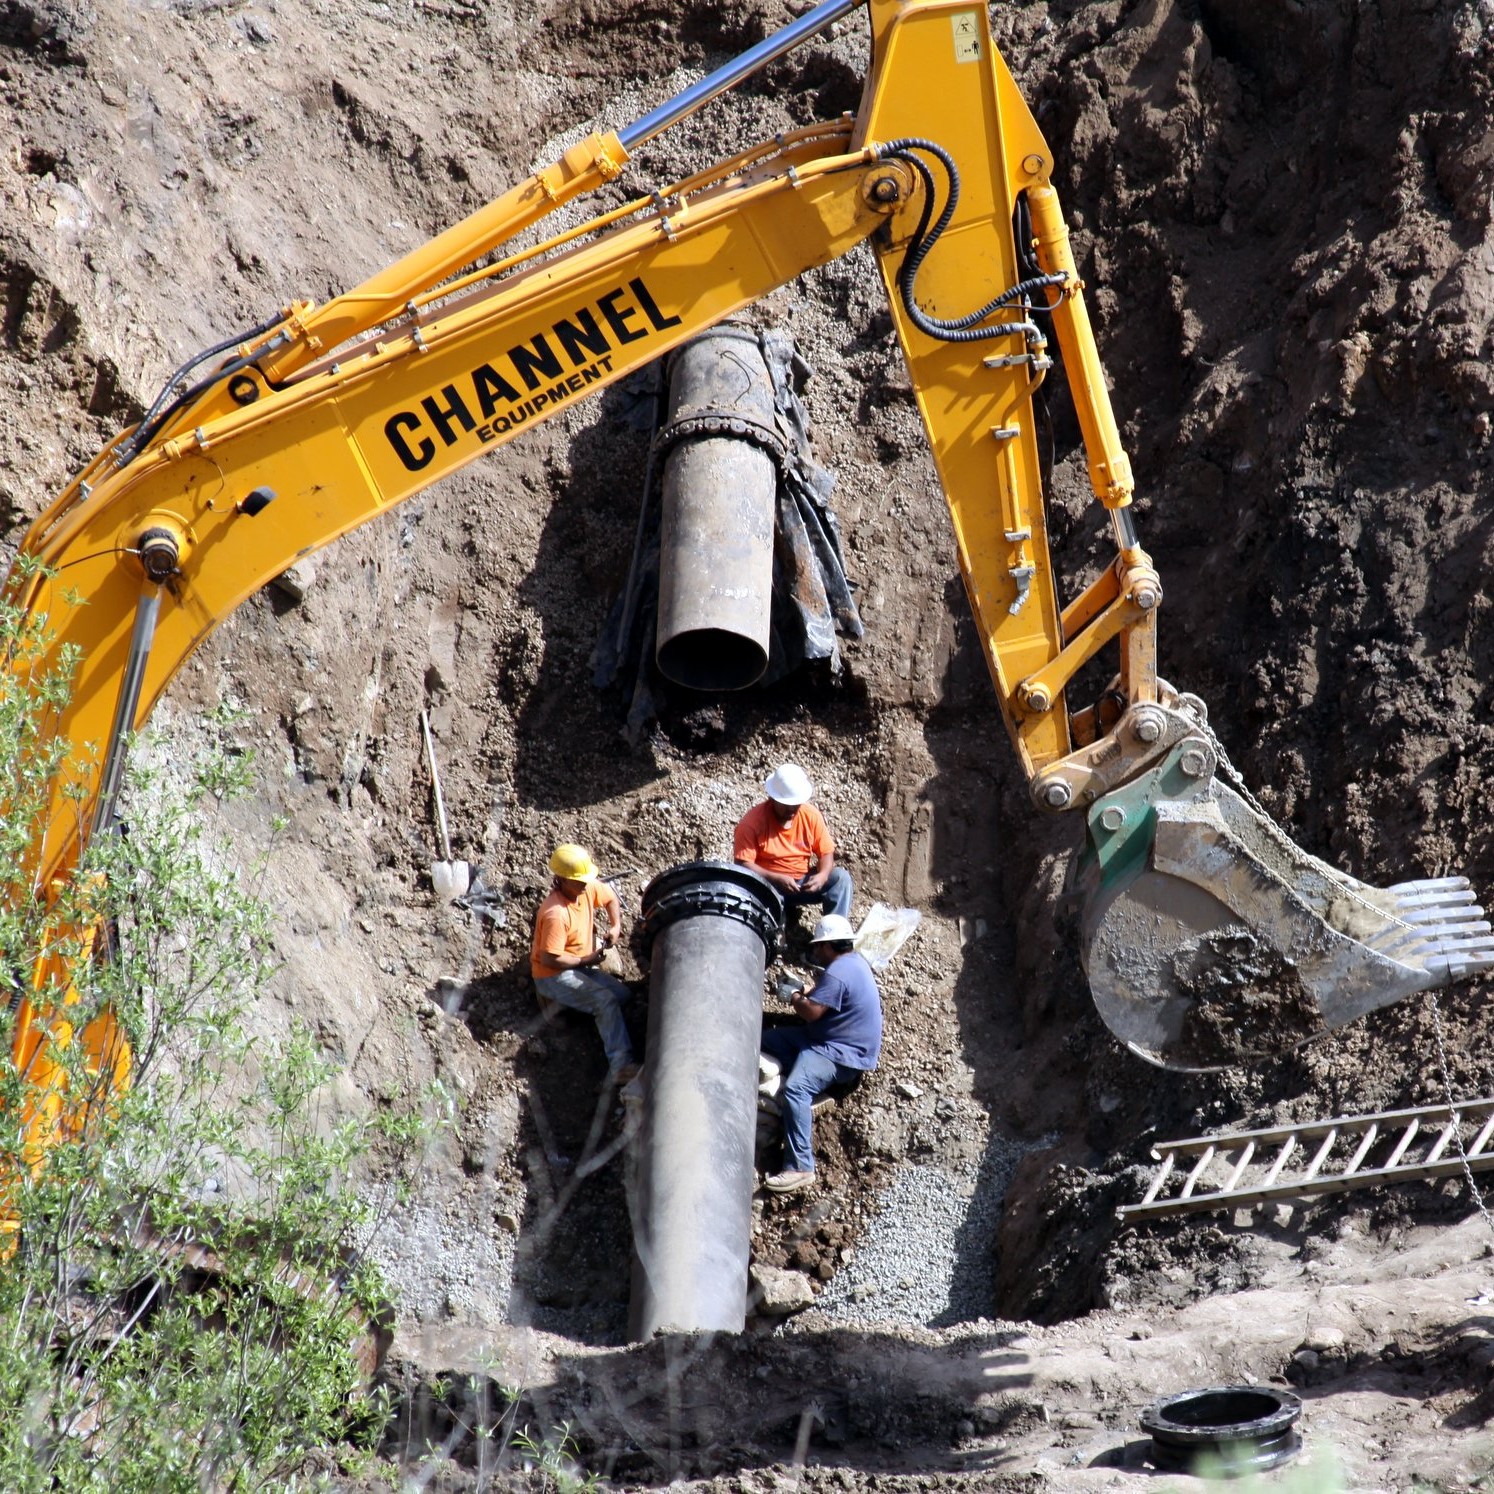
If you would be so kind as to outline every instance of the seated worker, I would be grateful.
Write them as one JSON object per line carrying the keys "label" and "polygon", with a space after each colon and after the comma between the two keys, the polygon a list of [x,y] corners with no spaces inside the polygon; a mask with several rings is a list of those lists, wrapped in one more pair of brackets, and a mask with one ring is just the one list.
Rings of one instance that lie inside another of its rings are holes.
{"label": "seated worker", "polygon": [[848,917],[852,905],[853,885],[849,873],[836,864],[834,843],[821,813],[810,803],[814,786],[802,768],[786,762],[765,781],[767,800],[753,807],[739,822],[734,831],[733,861],[753,867],[783,894],[787,908],[817,903],[822,911]]}
{"label": "seated worker", "polygon": [[[621,1007],[630,994],[624,983],[599,969],[606,948],[616,945],[621,933],[621,910],[613,889],[601,880],[586,848],[568,843],[557,846],[548,863],[554,876],[551,889],[537,911],[531,945],[531,971],[539,997],[593,1016],[607,1057],[610,1081],[619,1087],[631,1081],[638,1073]],[[607,925],[599,942],[596,915],[600,909]]]}
{"label": "seated worker", "polygon": [[858,1081],[862,1073],[876,1068],[880,1053],[883,1027],[881,1003],[873,972],[865,959],[853,949],[853,929],[847,918],[831,913],[822,918],[813,931],[811,957],[824,971],[812,984],[791,996],[793,1011],[805,1020],[803,1026],[765,1029],[761,1050],[779,1061],[784,1079],[778,1096],[784,1125],[783,1170],[766,1178],[762,1186],[775,1193],[792,1193],[814,1182],[811,1107],[816,1097],[834,1084]]}

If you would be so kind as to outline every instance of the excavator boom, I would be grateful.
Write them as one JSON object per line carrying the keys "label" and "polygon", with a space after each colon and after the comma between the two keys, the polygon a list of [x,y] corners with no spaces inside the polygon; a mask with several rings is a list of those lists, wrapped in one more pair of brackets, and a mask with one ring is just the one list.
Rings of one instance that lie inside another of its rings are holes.
{"label": "excavator boom", "polygon": [[[1494,964],[1487,923],[1460,884],[1417,883],[1377,893],[1309,858],[1218,772],[1225,761],[1199,704],[1158,679],[1156,622],[1163,587],[1131,521],[1132,485],[1052,181],[1053,156],[992,41],[986,7],[963,0],[868,0],[874,58],[855,117],[791,132],[506,258],[472,269],[564,203],[619,177],[641,143],[859,5],[831,0],[616,135],[591,135],[553,164],[358,288],[319,307],[300,303],[182,368],[137,426],[114,440],[32,526],[6,594],[46,635],[28,670],[80,657],[57,732],[72,748],[26,865],[31,893],[45,902],[77,871],[90,840],[111,828],[128,739],[193,650],[246,598],[294,562],[819,264],[871,242],[954,526],[957,556],[1001,711],[1039,811],[1083,813],[1089,833],[1077,880],[1085,895],[1086,961],[1101,1014],[1143,1057],[1175,1067],[1206,1067],[1287,1045],[1414,991]],[[1062,605],[1049,551],[1034,405],[1057,344],[1076,408],[1096,498],[1110,518],[1115,558],[1078,597]],[[11,1058],[34,1084],[72,1027],[40,997],[19,1001]],[[1099,705],[1072,709],[1066,692],[1078,670],[1114,643],[1116,683]],[[103,1033],[96,1068],[117,1072],[119,1034]]]}

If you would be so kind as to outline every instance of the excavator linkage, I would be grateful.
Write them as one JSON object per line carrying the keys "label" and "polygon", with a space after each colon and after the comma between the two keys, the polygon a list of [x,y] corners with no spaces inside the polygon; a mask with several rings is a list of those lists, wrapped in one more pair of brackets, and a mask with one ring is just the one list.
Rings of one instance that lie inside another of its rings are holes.
{"label": "excavator linkage", "polygon": [[1494,935],[1465,878],[1452,876],[1410,881],[1380,890],[1347,876],[1302,850],[1274,823],[1239,780],[1233,788],[1217,775],[1233,772],[1195,699],[1183,697],[1198,726],[1143,775],[1096,800],[1087,813],[1087,845],[1075,864],[1073,886],[1081,895],[1082,955],[1096,1005],[1109,1028],[1136,1054],[1167,1069],[1212,1070],[1284,1051],[1407,996],[1494,968]]}

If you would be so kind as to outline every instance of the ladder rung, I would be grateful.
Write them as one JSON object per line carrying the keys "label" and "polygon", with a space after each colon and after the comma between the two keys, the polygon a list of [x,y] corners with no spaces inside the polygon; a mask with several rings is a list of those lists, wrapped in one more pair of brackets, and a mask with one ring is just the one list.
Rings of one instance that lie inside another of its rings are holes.
{"label": "ladder rung", "polygon": [[1279,1154],[1263,1182],[1262,1187],[1269,1188],[1275,1183],[1286,1163],[1297,1147],[1297,1136],[1289,1135],[1286,1139]]}
{"label": "ladder rung", "polygon": [[1402,1136],[1381,1170],[1388,1172],[1396,1168],[1402,1157],[1419,1130],[1419,1121],[1412,1120],[1407,1126]]}
{"label": "ladder rung", "polygon": [[1202,1174],[1214,1156],[1215,1148],[1211,1146],[1202,1153],[1189,1174],[1179,1196],[1183,1198],[1190,1198],[1193,1194],[1194,1189]]}
{"label": "ladder rung", "polygon": [[1453,1119],[1445,1126],[1432,1148],[1423,1160],[1425,1164],[1431,1164],[1437,1162],[1457,1131],[1461,1123],[1461,1116],[1455,1115]]}
{"label": "ladder rung", "polygon": [[1147,1193],[1143,1201],[1143,1206],[1152,1204],[1155,1200],[1158,1193],[1174,1169],[1176,1162],[1176,1153],[1168,1152],[1163,1159],[1163,1164]]}
{"label": "ladder rung", "polygon": [[1255,1151],[1255,1143],[1251,1141],[1246,1143],[1223,1191],[1227,1193],[1232,1192],[1237,1186]]}
{"label": "ladder rung", "polygon": [[1379,1135],[1379,1126],[1377,1122],[1371,1124],[1342,1175],[1348,1177],[1356,1173]]}
{"label": "ladder rung", "polygon": [[1304,1175],[1304,1180],[1310,1180],[1316,1176],[1325,1161],[1337,1138],[1338,1134],[1337,1129],[1333,1129],[1328,1132],[1310,1163]]}

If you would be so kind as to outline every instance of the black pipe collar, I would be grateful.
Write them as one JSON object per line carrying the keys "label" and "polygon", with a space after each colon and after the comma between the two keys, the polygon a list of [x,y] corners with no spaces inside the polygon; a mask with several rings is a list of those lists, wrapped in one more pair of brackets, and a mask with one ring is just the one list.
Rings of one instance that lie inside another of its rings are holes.
{"label": "black pipe collar", "polygon": [[652,879],[642,893],[642,915],[645,943],[649,948],[660,932],[681,919],[699,916],[727,917],[745,924],[760,937],[770,958],[776,951],[784,919],[783,897],[765,878],[747,866],[723,861],[696,861],[671,868]]}
{"label": "black pipe collar", "polygon": [[1271,1470],[1294,1458],[1301,1445],[1296,1427],[1303,1405],[1296,1395],[1270,1387],[1231,1385],[1184,1392],[1156,1401],[1143,1412],[1139,1424],[1153,1439],[1153,1466],[1163,1470],[1194,1473],[1202,1459],[1211,1464],[1204,1470],[1212,1476],[1232,1477]]}

